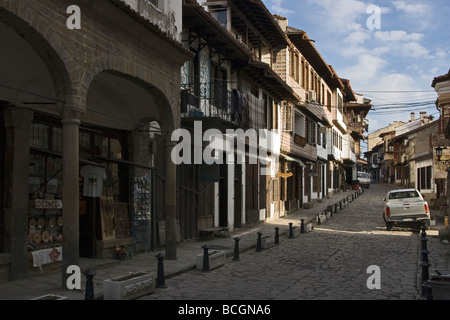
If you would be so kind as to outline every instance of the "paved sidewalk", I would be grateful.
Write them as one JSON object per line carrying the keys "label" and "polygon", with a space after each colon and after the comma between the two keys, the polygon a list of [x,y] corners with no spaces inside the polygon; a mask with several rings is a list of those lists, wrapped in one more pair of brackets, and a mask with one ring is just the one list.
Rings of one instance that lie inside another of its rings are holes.
{"label": "paved sidewalk", "polygon": [[[348,206],[358,205],[358,201],[367,201],[370,189],[356,197],[356,190],[351,190],[337,193],[329,199],[324,199],[320,202],[315,204],[313,208],[293,210],[289,215],[259,224],[255,226],[234,231],[227,237],[206,238],[195,241],[185,241],[177,245],[177,260],[164,260],[164,270],[165,280],[179,274],[196,268],[196,256],[203,252],[202,246],[206,244],[213,249],[225,250],[228,262],[232,260],[234,253],[235,237],[239,237],[239,253],[241,254],[248,250],[255,250],[258,236],[257,232],[262,232],[263,236],[275,236],[275,227],[279,227],[280,242],[285,241],[289,233],[289,223],[293,223],[293,227],[299,227],[303,218],[305,223],[311,223],[313,227],[317,225],[317,216],[331,206],[333,210],[332,219],[339,219],[340,202],[344,211],[346,206],[341,200],[348,198]],[[66,297],[71,300],[85,300],[86,278],[82,275],[81,290],[69,290],[61,287],[61,270],[50,273],[35,275],[28,278],[0,284],[0,300],[28,300],[48,294]],[[125,275],[131,272],[149,272],[157,276],[158,260],[155,256],[159,253],[164,253],[164,248],[151,252],[139,253],[129,260],[123,261],[111,259],[80,258],[80,267],[82,272],[90,269],[96,272],[94,279],[94,289],[95,299],[103,299],[103,280]],[[437,231],[430,230],[429,237],[430,263],[443,273],[447,273],[450,259],[448,259],[450,246],[442,244],[437,236]],[[327,219],[322,215],[322,222]],[[432,261],[439,259],[439,264]],[[353,193],[355,200],[351,201]],[[432,267],[429,274],[433,274]]]}
{"label": "paved sidewalk", "polygon": [[[257,244],[258,232],[262,232],[263,236],[275,236],[275,227],[279,228],[279,237],[281,242],[288,237],[289,223],[292,223],[294,228],[299,227],[302,219],[311,226],[317,225],[317,216],[331,206],[338,211],[334,214],[339,215],[340,203],[343,211],[347,205],[356,205],[351,202],[353,193],[355,203],[366,194],[362,193],[357,199],[355,190],[349,190],[345,192],[338,192],[330,198],[322,200],[309,209],[296,209],[283,217],[264,222],[254,226],[234,231],[227,236],[203,238],[195,241],[185,241],[177,245],[177,260],[163,260],[165,279],[196,268],[196,255],[203,253],[202,246],[206,244],[213,249],[225,250],[227,259],[231,261],[234,255],[235,237],[239,237],[239,254],[243,253],[248,250],[255,249]],[[44,274],[36,274],[28,278],[8,282],[0,284],[0,300],[27,300],[46,295],[58,295],[73,300],[85,300],[86,277],[82,275],[81,290],[70,290],[62,287],[62,282],[61,270],[52,272],[48,272]],[[113,259],[80,258],[80,267],[82,273],[89,269],[96,271],[94,278],[94,291],[95,299],[103,299],[103,280],[125,275],[131,272],[152,272],[157,277],[158,260],[155,256],[159,253],[164,253],[164,248],[160,248],[160,251],[138,253],[129,260],[121,261]],[[344,201],[345,197],[349,200],[345,205]],[[322,216],[322,222],[326,217]]]}

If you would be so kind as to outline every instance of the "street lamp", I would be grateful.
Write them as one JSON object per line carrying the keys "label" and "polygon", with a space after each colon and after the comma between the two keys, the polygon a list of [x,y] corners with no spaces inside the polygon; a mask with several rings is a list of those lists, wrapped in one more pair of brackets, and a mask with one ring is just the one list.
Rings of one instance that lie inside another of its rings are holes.
{"label": "street lamp", "polygon": [[450,160],[441,160],[443,154],[443,150],[448,148],[446,147],[441,147],[439,146],[435,148],[435,150],[438,162],[440,162],[445,165],[450,165]]}

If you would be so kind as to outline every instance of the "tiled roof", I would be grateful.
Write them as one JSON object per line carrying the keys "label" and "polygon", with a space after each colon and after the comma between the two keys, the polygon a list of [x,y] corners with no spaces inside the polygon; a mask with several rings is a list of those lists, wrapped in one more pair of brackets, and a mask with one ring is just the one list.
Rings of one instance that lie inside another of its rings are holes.
{"label": "tiled roof", "polygon": [[447,74],[439,76],[434,78],[432,83],[432,87],[436,87],[435,86],[438,82],[442,82],[448,80],[450,80],[450,68],[449,71]]}

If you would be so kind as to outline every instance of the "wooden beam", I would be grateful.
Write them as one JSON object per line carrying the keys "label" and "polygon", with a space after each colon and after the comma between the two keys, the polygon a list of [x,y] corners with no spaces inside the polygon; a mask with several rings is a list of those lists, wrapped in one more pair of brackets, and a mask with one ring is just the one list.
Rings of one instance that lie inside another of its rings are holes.
{"label": "wooden beam", "polygon": [[203,6],[218,6],[227,7],[228,5],[228,0],[224,0],[220,1],[207,1],[200,4]]}

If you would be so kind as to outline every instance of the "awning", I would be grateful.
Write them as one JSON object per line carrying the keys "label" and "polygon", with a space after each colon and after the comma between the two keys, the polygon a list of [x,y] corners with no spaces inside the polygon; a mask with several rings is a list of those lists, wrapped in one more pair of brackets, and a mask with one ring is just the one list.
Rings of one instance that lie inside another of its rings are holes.
{"label": "awning", "polygon": [[306,166],[301,160],[293,158],[289,156],[282,154],[279,155],[285,159],[285,160],[298,163],[301,167],[305,168]]}

